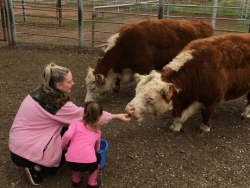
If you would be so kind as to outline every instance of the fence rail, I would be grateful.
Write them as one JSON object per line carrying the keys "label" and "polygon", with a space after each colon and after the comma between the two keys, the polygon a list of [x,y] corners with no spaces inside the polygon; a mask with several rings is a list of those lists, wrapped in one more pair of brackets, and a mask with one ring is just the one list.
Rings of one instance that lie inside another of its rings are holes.
{"label": "fence rail", "polygon": [[[147,19],[155,19],[159,18],[170,19],[201,19],[210,22],[214,28],[214,35],[218,35],[228,33],[245,33],[249,31],[249,0],[245,2],[233,0],[221,1],[215,0],[211,1],[197,0],[191,0],[187,1],[179,0],[165,0],[165,4],[162,0],[142,1],[138,0],[134,1],[95,1],[69,0],[65,1],[61,0],[0,0],[4,6],[4,11],[1,10],[1,19],[3,31],[5,30],[8,35],[2,38],[0,34],[0,41],[5,38],[11,46],[17,42],[48,43],[66,45],[74,45],[90,47],[96,47],[103,46],[110,35],[114,33],[122,25],[132,22],[136,22]],[[2,12],[7,14],[3,19]]]}

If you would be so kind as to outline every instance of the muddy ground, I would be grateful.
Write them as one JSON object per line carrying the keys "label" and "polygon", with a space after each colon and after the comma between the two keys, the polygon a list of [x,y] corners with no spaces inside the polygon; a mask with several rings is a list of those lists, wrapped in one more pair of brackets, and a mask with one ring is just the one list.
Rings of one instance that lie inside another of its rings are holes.
{"label": "muddy ground", "polygon": [[[250,140],[249,136],[250,130],[249,121],[241,121],[240,115],[244,110],[246,103],[246,99],[242,98],[235,101],[227,102],[220,105],[212,117],[212,127],[211,132],[202,136],[196,133],[201,122],[201,116],[198,112],[183,125],[184,132],[176,135],[168,135],[168,129],[173,121],[169,112],[157,117],[140,122],[123,123],[115,120],[101,127],[102,138],[108,141],[109,146],[107,150],[105,167],[100,171],[100,178],[103,183],[103,188],[148,188],[153,187],[158,188],[167,187],[171,188],[190,187],[194,188],[207,187],[228,187],[233,188],[250,187]],[[18,108],[25,96],[41,83],[39,78],[44,66],[52,61],[60,65],[68,67],[72,71],[75,85],[70,96],[72,101],[79,106],[83,106],[86,92],[85,83],[86,72],[88,66],[93,67],[99,51],[81,50],[77,48],[33,45],[18,45],[12,48],[0,43],[0,73],[1,77],[0,84],[1,112],[0,117],[1,122],[0,137],[1,148],[0,153],[0,187],[13,187],[24,188],[33,187],[29,182],[22,168],[15,166],[10,159],[10,154],[8,146],[9,131]],[[134,97],[134,85],[127,87],[122,87],[120,93],[110,93],[101,103],[106,111],[113,113],[123,113],[126,104]],[[55,176],[46,176],[44,182],[36,187],[58,187],[62,188],[71,187],[71,172],[66,163]],[[85,182],[79,187],[87,187]]]}

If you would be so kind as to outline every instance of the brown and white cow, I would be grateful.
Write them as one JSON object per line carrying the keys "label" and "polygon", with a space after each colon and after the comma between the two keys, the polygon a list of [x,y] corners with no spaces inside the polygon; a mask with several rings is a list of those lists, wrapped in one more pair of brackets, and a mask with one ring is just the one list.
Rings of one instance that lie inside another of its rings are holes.
{"label": "brown and white cow", "polygon": [[128,113],[133,115],[139,121],[147,117],[161,114],[168,110],[172,110],[172,116],[174,121],[170,129],[171,132],[179,132],[183,123],[199,109],[201,109],[201,113],[203,120],[200,128],[200,132],[209,132],[211,127],[210,122],[211,116],[217,107],[221,102],[236,99],[247,94],[248,104],[241,116],[245,118],[250,118],[250,34],[229,34],[227,35],[215,36],[205,39],[199,39],[191,42],[168,64],[163,68],[161,74],[153,70],[149,75],[145,76],[137,74],[133,75],[138,82],[136,89],[136,96],[125,108]]}
{"label": "brown and white cow", "polygon": [[133,73],[148,74],[152,69],[161,70],[163,66],[170,62],[189,42],[196,39],[209,37],[213,35],[213,29],[209,23],[201,20],[179,20],[161,19],[159,20],[148,20],[137,23],[133,23],[122,26],[118,31],[107,40],[107,46],[101,51],[94,69],[89,68],[86,79],[87,94],[86,95],[85,102],[90,101],[96,101],[103,98],[106,93],[113,90],[119,91],[120,82],[125,83],[130,83],[133,79]]}

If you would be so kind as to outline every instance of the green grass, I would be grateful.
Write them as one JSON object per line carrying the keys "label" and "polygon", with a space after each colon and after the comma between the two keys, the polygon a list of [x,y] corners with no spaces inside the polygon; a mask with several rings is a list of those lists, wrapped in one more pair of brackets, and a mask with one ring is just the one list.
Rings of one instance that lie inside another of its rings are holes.
{"label": "green grass", "polygon": [[[212,8],[208,8],[202,7],[204,8],[196,7],[181,7],[169,6],[169,10],[170,14],[173,13],[180,13],[197,14],[201,14],[209,16],[207,17],[211,16],[212,12]],[[127,10],[131,8],[131,12],[133,13],[137,12],[137,8],[138,9],[142,11],[143,9],[147,11],[156,12],[158,12],[158,8],[157,4],[155,5],[134,5],[122,7],[120,7],[120,10],[124,10],[123,9]],[[59,26],[59,24],[56,19],[55,19],[51,21],[43,22],[36,17],[28,16],[28,20],[27,23],[38,24],[42,24],[54,26]],[[217,11],[217,17],[224,16],[231,16],[236,18],[237,17],[236,13],[236,9],[218,8]],[[238,1],[234,0],[219,0],[218,6],[229,7],[237,7],[238,5]],[[62,20],[61,26],[64,27],[74,28],[78,28],[78,21],[76,20]],[[115,20],[117,19],[117,15],[114,14],[110,16],[110,13],[109,15],[104,13],[104,17],[99,16],[95,18],[96,21]],[[88,18],[90,19],[86,19],[82,22],[84,23],[84,27],[91,27],[92,23],[92,18]],[[15,21],[18,22],[23,22],[23,16],[21,15],[15,15]],[[196,1],[195,5],[200,5],[204,6],[205,5],[205,1],[200,1],[200,3]],[[122,15],[124,16],[119,15],[119,19],[127,18],[128,16],[128,19],[130,15]],[[213,3],[213,0],[208,0],[208,4],[210,7]],[[47,15],[45,14],[36,14],[34,15],[44,17]],[[174,3],[170,0],[169,3],[172,4]],[[249,26],[243,26],[245,27],[241,29],[244,29]],[[250,17],[250,10],[248,16],[246,17]],[[186,3],[182,3],[183,6]],[[117,9],[113,9],[114,12]]]}
{"label": "green grass", "polygon": [[[212,8],[208,8],[192,7],[185,7],[169,6],[169,11],[171,15],[171,12],[189,13],[204,14],[212,14]],[[134,5],[130,6],[120,7],[121,8],[127,9],[131,8],[136,9],[136,8],[143,9],[150,11],[158,11],[158,6],[154,5],[147,5],[149,6],[141,5]],[[217,11],[217,15],[226,16],[236,16],[236,9],[220,8],[218,8]],[[236,7],[238,6],[238,2],[235,0],[219,0],[218,5],[218,6],[227,7]],[[197,2],[194,4],[188,4],[191,5],[198,5],[205,6],[205,4],[203,0],[201,3]],[[213,6],[213,0],[208,0],[208,6]],[[174,4],[174,3],[170,1],[169,4]],[[184,5],[184,3],[180,4],[183,5]],[[175,3],[178,4],[178,3],[179,2]]]}
{"label": "green grass", "polygon": [[[219,6],[226,7],[224,8],[217,8],[217,15],[224,16],[236,16],[236,9],[226,8],[227,7],[237,7],[238,3],[237,1],[233,0],[230,1],[230,0],[225,1],[219,0],[218,5]],[[213,9],[209,7],[208,8],[190,7],[171,7],[170,5],[169,9],[170,13],[173,12],[191,13],[206,14],[212,14]],[[212,0],[208,0],[208,4],[206,5],[210,6],[213,6],[213,2]],[[194,5],[199,5],[203,6],[205,5],[204,2],[202,3],[197,3]],[[210,3],[209,2],[212,2],[212,4]]]}
{"label": "green grass", "polygon": [[236,30],[243,31],[248,31],[249,27],[248,22],[247,24],[246,22],[244,26],[244,22],[240,21],[237,22]]}

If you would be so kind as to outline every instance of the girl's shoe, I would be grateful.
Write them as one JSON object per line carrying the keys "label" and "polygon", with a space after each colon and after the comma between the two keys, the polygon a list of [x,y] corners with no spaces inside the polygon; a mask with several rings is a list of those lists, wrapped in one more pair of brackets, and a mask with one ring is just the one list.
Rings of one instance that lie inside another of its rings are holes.
{"label": "girl's shoe", "polygon": [[88,183],[87,188],[97,188],[101,187],[101,180],[96,180],[97,184],[98,185],[89,185]]}
{"label": "girl's shoe", "polygon": [[83,177],[81,175],[81,179],[80,182],[76,183],[77,182],[72,182],[72,187],[78,187],[83,181]]}

